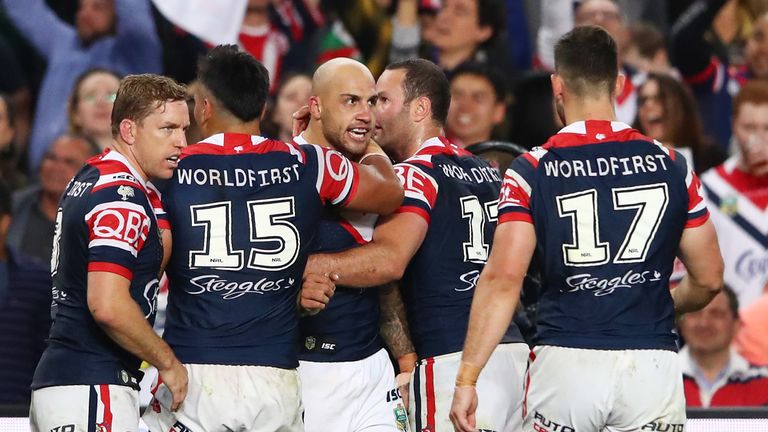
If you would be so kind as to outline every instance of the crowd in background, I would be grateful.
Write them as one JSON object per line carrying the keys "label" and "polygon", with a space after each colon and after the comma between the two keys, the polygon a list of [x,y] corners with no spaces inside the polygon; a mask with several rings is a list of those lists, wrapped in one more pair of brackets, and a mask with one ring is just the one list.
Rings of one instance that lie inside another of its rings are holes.
{"label": "crowd in background", "polygon": [[[620,67],[627,79],[616,100],[616,118],[681,153],[700,175],[722,246],[729,289],[706,308],[682,320],[681,333],[688,344],[681,354],[686,364],[686,394],[690,405],[768,405],[768,368],[768,346],[766,282],[768,278],[768,80],[768,23],[768,0],[582,0],[247,0],[237,36],[241,47],[267,66],[271,80],[271,101],[262,123],[266,136],[291,141],[292,113],[308,101],[314,67],[338,56],[360,59],[377,77],[389,62],[420,56],[441,65],[451,82],[452,100],[445,133],[460,147],[495,141],[511,142],[528,149],[543,144],[563,126],[555,110],[550,82],[554,42],[574,26],[592,24],[604,27],[618,43]],[[216,43],[191,34],[182,20],[163,15],[150,0],[0,0],[0,172],[6,185],[0,195],[0,403],[28,403],[30,379],[49,327],[50,283],[48,270],[59,195],[85,160],[109,147],[111,109],[121,76],[143,72],[163,73],[193,87],[197,58]],[[194,126],[187,131],[190,144],[202,138]]]}

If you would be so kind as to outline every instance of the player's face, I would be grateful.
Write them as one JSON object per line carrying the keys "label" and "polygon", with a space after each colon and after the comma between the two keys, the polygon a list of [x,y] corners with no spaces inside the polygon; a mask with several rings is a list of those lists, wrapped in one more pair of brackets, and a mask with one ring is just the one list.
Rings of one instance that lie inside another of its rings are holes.
{"label": "player's face", "polygon": [[446,0],[437,14],[433,24],[425,34],[425,38],[441,50],[473,49],[491,37],[492,29],[488,26],[480,27],[478,13],[478,0]]}
{"label": "player's face", "polygon": [[745,48],[745,60],[750,70],[757,78],[764,79],[768,78],[768,17],[764,16],[756,21],[752,34],[748,39]]}
{"label": "player's face", "polygon": [[140,168],[147,177],[153,179],[169,179],[178,165],[178,158],[186,144],[185,130],[189,125],[190,121],[186,102],[182,100],[163,103],[141,122],[137,126],[134,145],[132,147],[133,155]]}
{"label": "player's face", "polygon": [[75,18],[77,32],[81,40],[85,42],[90,42],[98,38],[111,32],[115,23],[115,13],[113,0],[80,0],[80,4]]}
{"label": "player's face", "polygon": [[111,114],[116,94],[120,84],[119,80],[113,75],[106,73],[94,73],[85,78],[78,89],[77,104],[73,113],[73,123],[87,136],[102,136],[111,134]]}
{"label": "player's face", "polygon": [[86,161],[90,155],[88,144],[81,138],[63,137],[56,140],[43,157],[39,171],[41,189],[45,192],[54,195],[61,195],[64,191],[68,183]]}
{"label": "player's face", "polygon": [[664,118],[665,114],[658,83],[655,79],[650,79],[645,82],[639,91],[638,104],[638,116],[639,122],[644,134],[654,139],[664,142],[666,141]]}
{"label": "player's face", "polygon": [[768,175],[768,104],[755,104],[747,102],[740,106],[738,115],[734,119],[733,132],[736,138],[741,156],[743,168],[754,175]]}
{"label": "player's face", "polygon": [[272,119],[279,128],[281,132],[285,132],[286,136],[291,134],[292,128],[292,114],[307,103],[311,93],[312,83],[309,77],[302,75],[297,75],[284,84],[281,88],[278,94]]}
{"label": "player's face", "polygon": [[377,99],[375,82],[370,74],[358,69],[351,70],[347,69],[350,73],[331,85],[333,90],[326,93],[322,101],[323,108],[321,114],[321,118],[324,136],[336,149],[349,156],[360,156],[364,154],[369,140],[373,135],[375,123],[374,109]]}
{"label": "player's face", "polygon": [[706,307],[699,311],[686,314],[681,323],[682,336],[693,351],[703,353],[714,353],[729,349],[731,343],[738,329],[739,323],[738,319],[734,316],[729,307],[726,295],[722,293],[714,298]]}
{"label": "player's face", "polygon": [[376,131],[375,138],[378,144],[385,150],[393,149],[406,146],[408,142],[407,133],[410,127],[409,106],[405,104],[405,98],[403,84],[406,72],[402,69],[385,70],[378,80],[376,86],[378,94],[378,101],[376,107]]}
{"label": "player's face", "polygon": [[463,74],[454,78],[451,84],[451,102],[446,125],[450,135],[455,136],[466,145],[490,139],[493,127],[503,119],[504,111],[503,103],[496,100],[496,95],[490,82],[480,75]]}

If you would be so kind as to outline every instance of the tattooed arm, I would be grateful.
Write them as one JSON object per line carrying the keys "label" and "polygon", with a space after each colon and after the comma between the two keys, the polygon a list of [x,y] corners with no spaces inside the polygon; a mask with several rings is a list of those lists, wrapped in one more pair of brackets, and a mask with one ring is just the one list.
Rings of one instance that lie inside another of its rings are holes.
{"label": "tattooed arm", "polygon": [[392,355],[398,362],[400,373],[396,378],[396,382],[406,409],[408,405],[408,386],[410,382],[410,375],[414,368],[417,360],[415,349],[411,341],[406,315],[405,307],[403,303],[398,284],[394,282],[379,287],[381,308],[380,323],[380,333]]}

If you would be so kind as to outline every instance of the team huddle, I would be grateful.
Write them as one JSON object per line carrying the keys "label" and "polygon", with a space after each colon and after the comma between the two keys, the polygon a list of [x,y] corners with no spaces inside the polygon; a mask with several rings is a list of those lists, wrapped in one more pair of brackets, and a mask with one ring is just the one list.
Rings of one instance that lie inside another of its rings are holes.
{"label": "team huddle", "polygon": [[[615,41],[601,28],[584,26],[567,33],[558,43],[552,85],[564,128],[544,145],[516,159],[502,178],[487,162],[452,144],[442,134],[450,103],[449,83],[440,67],[424,59],[391,63],[377,81],[363,64],[350,59],[331,59],[315,71],[308,107],[297,113],[292,143],[260,137],[260,122],[270,86],[266,68],[235,46],[216,46],[199,62],[193,119],[208,138],[188,146],[183,133],[190,123],[184,87],[158,75],[131,75],[122,80],[112,111],[113,148],[89,160],[67,187],[59,205],[52,263],[54,322],[47,347],[34,375],[30,419],[33,431],[137,431],[142,359],[158,369],[152,401],[141,417],[152,431],[520,431],[683,430],[685,403],[674,328],[675,315],[703,308],[722,287],[722,261],[697,177],[684,157],[614,119],[613,100],[624,79],[618,73]],[[533,261],[542,272],[532,349],[513,320],[524,279]],[[162,273],[168,276],[169,298],[163,338],[152,330]],[[689,274],[670,292],[669,281],[675,256],[685,264]]]}

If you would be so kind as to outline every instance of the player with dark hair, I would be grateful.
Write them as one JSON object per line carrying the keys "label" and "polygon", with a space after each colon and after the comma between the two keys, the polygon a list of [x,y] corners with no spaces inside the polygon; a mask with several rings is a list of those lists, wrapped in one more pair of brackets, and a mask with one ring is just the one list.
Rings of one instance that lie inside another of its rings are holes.
{"label": "player with dark hair", "polygon": [[[179,169],[165,191],[165,206],[174,234],[173,254],[167,270],[170,286],[165,337],[190,373],[190,397],[176,414],[169,409],[164,382],[155,386],[154,399],[143,417],[152,430],[212,430],[303,431],[298,371],[298,331],[297,298],[307,257],[314,247],[319,226],[327,204],[361,212],[390,213],[401,203],[403,191],[389,166],[389,176],[384,176],[378,167],[352,163],[340,153],[324,147],[275,141],[258,136],[269,85],[266,69],[251,56],[233,45],[215,47],[200,62],[194,117],[207,138],[187,148],[180,158]],[[317,302],[326,304],[335,287],[329,275],[307,274],[303,282],[317,287]],[[369,146],[366,152],[381,153],[377,146]]]}
{"label": "player with dark hair", "polygon": [[[450,102],[449,84],[442,70],[430,61],[415,59],[389,65],[377,82],[377,141],[397,163],[395,169],[405,189],[406,198],[396,214],[380,219],[370,243],[341,253],[313,255],[307,268],[319,273],[338,272],[340,285],[367,287],[400,280],[410,329],[418,360],[417,364],[400,359],[401,372],[413,370],[409,408],[411,430],[443,431],[452,428],[448,416],[453,384],[451,380],[458,368],[462,341],[465,335],[476,280],[486,260],[495,226],[500,176],[488,163],[450,143],[442,134]],[[479,386],[491,403],[478,415],[479,423],[490,430],[509,431],[519,427],[523,375],[528,349],[515,325],[508,322],[504,342],[493,355],[492,365]]]}
{"label": "player with dark hair", "polygon": [[89,160],[68,185],[59,204],[51,265],[53,280],[53,304],[51,313],[54,320],[47,346],[35,372],[30,413],[32,431],[67,430],[136,430],[138,426],[140,364],[142,359],[157,367],[160,376],[171,391],[169,406],[176,410],[187,392],[187,373],[168,345],[153,332],[152,325],[156,311],[156,299],[164,251],[160,233],[168,224],[163,220],[157,192],[148,179],[170,179],[186,142],[184,132],[189,123],[185,89],[169,78],[156,75],[136,75],[122,80],[112,111],[113,146],[102,154]]}
{"label": "player with dark hair", "polygon": [[[479,279],[450,415],[458,432],[476,430],[475,410],[490,402],[477,394],[475,384],[490,354],[502,336],[519,300],[521,285],[534,253],[542,267],[542,282],[538,304],[537,330],[526,379],[523,430],[593,431],[597,430],[684,429],[685,403],[674,328],[675,315],[703,308],[721,289],[723,266],[717,240],[700,192],[700,182],[684,157],[615,120],[613,98],[624,83],[617,69],[616,43],[603,28],[583,25],[562,36],[555,49],[556,70],[551,79],[558,110],[566,126],[548,142],[515,160],[507,171],[499,199],[499,223],[491,256]],[[670,292],[669,281],[676,253],[689,270],[689,276]]]}

